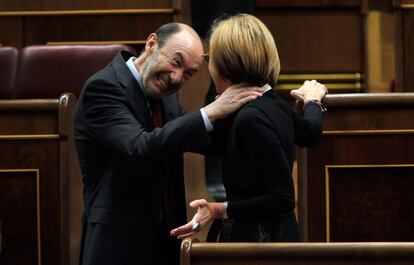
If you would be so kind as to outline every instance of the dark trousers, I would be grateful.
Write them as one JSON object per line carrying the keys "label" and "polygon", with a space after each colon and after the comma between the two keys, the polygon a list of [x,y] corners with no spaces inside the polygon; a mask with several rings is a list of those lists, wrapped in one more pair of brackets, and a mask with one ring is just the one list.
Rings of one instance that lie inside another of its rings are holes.
{"label": "dark trousers", "polygon": [[130,265],[128,264],[162,265],[168,264],[175,265],[179,265],[180,247],[181,242],[173,237],[169,236],[169,230],[165,224],[157,224],[152,227],[137,227],[132,230],[123,229],[105,224],[95,223],[89,223],[84,226],[81,247],[80,265]]}

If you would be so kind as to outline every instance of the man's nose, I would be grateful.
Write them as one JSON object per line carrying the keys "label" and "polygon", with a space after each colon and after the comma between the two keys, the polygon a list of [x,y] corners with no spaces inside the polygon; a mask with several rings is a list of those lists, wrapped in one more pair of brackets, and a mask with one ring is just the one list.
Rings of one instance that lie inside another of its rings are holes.
{"label": "man's nose", "polygon": [[176,69],[175,71],[171,72],[170,77],[170,81],[171,83],[176,85],[181,83],[183,78],[183,70],[181,69]]}

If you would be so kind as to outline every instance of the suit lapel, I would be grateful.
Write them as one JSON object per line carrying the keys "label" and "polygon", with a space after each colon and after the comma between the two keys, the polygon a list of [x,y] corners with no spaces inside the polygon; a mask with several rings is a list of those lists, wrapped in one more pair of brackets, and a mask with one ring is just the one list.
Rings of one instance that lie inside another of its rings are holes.
{"label": "suit lapel", "polygon": [[126,64],[126,60],[133,55],[128,52],[122,52],[117,55],[112,64],[118,77],[119,82],[124,86],[126,95],[131,107],[132,107],[131,111],[137,120],[143,124],[147,131],[153,130],[154,127],[152,121],[150,112],[148,107],[147,102],[141,88],[136,80],[130,71]]}

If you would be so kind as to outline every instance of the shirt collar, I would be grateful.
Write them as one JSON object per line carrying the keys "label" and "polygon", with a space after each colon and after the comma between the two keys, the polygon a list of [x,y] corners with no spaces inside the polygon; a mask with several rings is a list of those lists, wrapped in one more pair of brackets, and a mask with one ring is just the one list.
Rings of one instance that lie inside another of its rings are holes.
{"label": "shirt collar", "polygon": [[133,56],[131,57],[130,57],[126,63],[127,66],[131,72],[134,77],[137,81],[141,89],[145,96],[146,97],[147,97],[147,93],[146,93],[144,85],[142,76],[138,71],[133,62],[134,62],[135,58],[136,60],[137,58]]}
{"label": "shirt collar", "polygon": [[263,87],[262,85],[263,90],[263,94],[272,89],[272,88],[267,82]]}

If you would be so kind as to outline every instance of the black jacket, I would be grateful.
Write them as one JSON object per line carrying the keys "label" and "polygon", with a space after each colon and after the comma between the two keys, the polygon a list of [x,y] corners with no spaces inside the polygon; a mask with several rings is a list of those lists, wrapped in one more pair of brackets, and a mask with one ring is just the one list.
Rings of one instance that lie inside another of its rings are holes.
{"label": "black jacket", "polygon": [[319,106],[315,103],[307,103],[304,110],[304,118],[297,116],[286,103],[270,90],[258,99],[246,105],[236,114],[227,121],[225,146],[223,160],[223,180],[229,204],[227,211],[230,220],[222,226],[221,241],[299,241],[300,237],[296,220],[293,210],[295,206],[294,186],[292,176],[295,148],[295,144],[301,146],[311,146],[317,143],[322,133],[322,113]]}
{"label": "black jacket", "polygon": [[[169,236],[168,229],[178,226],[186,222],[186,212],[184,188],[182,154],[186,151],[202,148],[210,143],[200,111],[185,114],[179,103],[175,94],[163,99],[164,111],[163,115],[165,124],[162,128],[154,128],[147,102],[141,89],[125,63],[133,55],[127,52],[122,52],[115,57],[111,64],[88,79],[79,98],[75,116],[75,139],[83,177],[85,207],[81,248],[81,263],[85,265],[123,264],[162,264],[166,259],[170,259],[172,264],[178,263],[179,242]],[[162,216],[163,200],[162,192],[163,188],[175,191],[172,199],[175,219],[166,226]],[[171,250],[165,242],[175,240],[176,249]],[[170,187],[163,187],[162,178],[169,178]]]}

